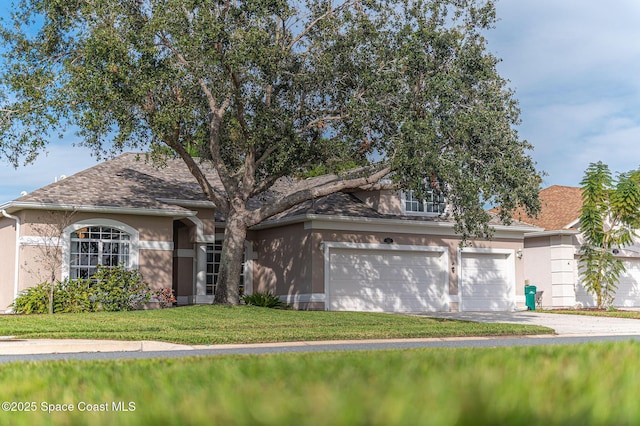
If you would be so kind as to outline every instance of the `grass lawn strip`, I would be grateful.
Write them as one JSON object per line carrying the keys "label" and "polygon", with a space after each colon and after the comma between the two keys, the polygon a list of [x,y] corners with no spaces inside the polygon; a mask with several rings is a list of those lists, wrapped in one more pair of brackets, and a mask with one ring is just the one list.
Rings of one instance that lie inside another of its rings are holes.
{"label": "grass lawn strip", "polygon": [[608,317],[619,318],[636,319],[640,319],[640,311],[620,310],[616,309],[612,310],[579,309],[574,310],[572,309],[556,309],[552,310],[541,310],[541,312],[546,313],[568,314],[575,315],[595,316]]}
{"label": "grass lawn strip", "polygon": [[70,338],[85,339],[150,340],[184,344],[262,343],[296,341],[369,339],[526,335],[554,333],[550,328],[527,325],[479,323],[429,318],[419,316],[370,313],[280,310],[243,306],[229,307],[203,305],[170,309],[113,313],[106,312],[79,314],[29,315],[10,315],[0,316],[0,336],[14,336],[22,338]]}
{"label": "grass lawn strip", "polygon": [[640,357],[640,342],[584,345],[469,349],[425,349],[398,351],[350,352],[115,361],[73,361],[30,363],[14,363],[0,370],[1,401],[19,401],[31,404],[32,411],[3,411],[3,423],[15,425],[51,424],[132,425],[207,425],[211,424],[230,425],[477,425],[488,424],[557,425],[580,424],[590,425],[635,424],[640,417],[640,406],[637,402],[637,388],[640,378],[637,362]]}

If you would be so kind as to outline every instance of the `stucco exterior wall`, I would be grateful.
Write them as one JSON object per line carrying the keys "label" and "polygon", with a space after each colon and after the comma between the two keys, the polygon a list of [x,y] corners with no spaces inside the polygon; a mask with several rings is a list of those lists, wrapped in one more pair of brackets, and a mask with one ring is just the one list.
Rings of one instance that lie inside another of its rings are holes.
{"label": "stucco exterior wall", "polygon": [[532,237],[526,237],[525,242],[525,252],[526,278],[540,290],[544,291],[542,302],[542,307],[573,307],[576,303],[577,258],[576,256],[579,245],[575,234],[555,234]]}
{"label": "stucco exterior wall", "polygon": [[147,281],[152,289],[156,289],[172,288],[172,276],[173,254],[171,250],[140,250],[139,257],[139,271],[143,276],[145,281]]}
{"label": "stucco exterior wall", "polygon": [[15,221],[7,218],[0,217],[0,311],[6,310],[13,300],[14,285],[15,253],[16,226]]}
{"label": "stucco exterior wall", "polygon": [[215,211],[212,209],[199,209],[197,212],[197,218],[202,222],[203,228],[203,235],[215,235],[216,231],[215,222]]}
{"label": "stucco exterior wall", "polygon": [[550,237],[546,236],[544,237],[529,238],[525,239],[525,246],[523,258],[524,264],[524,274],[525,280],[529,280],[530,284],[536,286],[538,291],[543,291],[542,304],[543,307],[553,307],[553,297],[551,273],[551,262]]}
{"label": "stucco exterior wall", "polygon": [[195,294],[195,279],[194,272],[196,257],[196,247],[195,242],[197,237],[196,226],[193,222],[186,220],[174,221],[174,229],[173,242],[174,242],[172,279],[174,292],[179,304],[188,304],[192,299]]}
{"label": "stucco exterior wall", "polygon": [[[446,247],[448,252],[448,268],[449,278],[448,291],[451,301],[451,309],[456,310],[458,306],[458,297],[459,269],[458,264],[459,240],[456,236],[390,232],[376,232],[315,229],[308,222],[257,231],[253,235],[254,250],[258,253],[254,265],[254,291],[271,291],[286,298],[287,302],[300,309],[324,309],[325,291],[325,252],[324,245],[331,242],[350,243],[383,244],[386,238],[391,238],[394,245]],[[496,238],[490,241],[471,241],[471,247],[478,248],[512,250],[514,254],[523,249],[523,239]],[[520,306],[524,306],[524,283],[525,277],[524,262],[516,257],[514,262],[515,272],[516,303]]]}
{"label": "stucco exterior wall", "polygon": [[257,253],[253,263],[253,290],[260,292],[270,291],[280,295],[287,295],[289,298],[288,302],[293,304],[299,294],[309,294],[313,292],[312,285],[313,267],[312,260],[312,240],[308,231],[304,229],[302,223],[264,230],[252,233],[253,250]]}
{"label": "stucco exterior wall", "polygon": [[[82,213],[78,212],[71,215],[67,213],[56,211],[23,210],[15,214],[21,219],[21,227],[19,261],[19,291],[50,279],[52,264],[58,264],[55,269],[56,279],[61,279],[63,270],[61,266],[64,261],[63,251],[67,249],[63,230],[69,226],[82,223],[98,224],[104,221],[108,225],[115,222],[123,224],[135,229],[138,233],[138,269],[154,289],[172,288],[173,240],[173,219],[169,217]],[[0,310],[6,310],[13,299],[13,283],[14,255],[7,252],[0,260],[3,272],[0,272]],[[11,240],[11,248],[15,251],[15,239],[9,235],[15,233],[13,224],[8,219],[1,222],[0,237],[2,242]],[[2,254],[7,249],[2,247]]]}
{"label": "stucco exterior wall", "polygon": [[386,190],[380,191],[359,191],[354,193],[355,196],[373,209],[383,214],[390,214],[399,215],[403,213],[403,209],[401,195],[400,191]]}

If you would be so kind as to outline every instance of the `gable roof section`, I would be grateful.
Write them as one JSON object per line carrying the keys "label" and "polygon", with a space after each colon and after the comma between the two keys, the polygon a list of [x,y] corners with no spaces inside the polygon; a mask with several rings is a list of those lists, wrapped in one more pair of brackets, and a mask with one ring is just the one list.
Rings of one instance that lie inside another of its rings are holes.
{"label": "gable roof section", "polygon": [[554,185],[540,191],[539,196],[541,204],[541,210],[537,218],[529,217],[523,209],[517,209],[513,215],[514,219],[540,227],[547,231],[553,230],[576,229],[582,205],[582,190],[577,187]]}
{"label": "gable roof section", "polygon": [[103,162],[83,171],[36,190],[9,203],[13,210],[17,208],[73,207],[78,209],[109,210],[125,210],[130,213],[136,210],[143,210],[150,214],[189,214],[189,210],[178,206],[165,203],[158,199],[162,197],[201,200],[206,200],[197,183],[182,161],[168,161],[165,167],[159,168],[141,159],[141,155],[134,153],[125,153],[113,159]]}

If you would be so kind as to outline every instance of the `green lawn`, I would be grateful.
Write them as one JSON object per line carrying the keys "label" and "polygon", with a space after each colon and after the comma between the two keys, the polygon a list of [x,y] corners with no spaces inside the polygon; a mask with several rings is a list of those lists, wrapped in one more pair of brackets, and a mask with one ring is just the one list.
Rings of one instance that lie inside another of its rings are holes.
{"label": "green lawn", "polygon": [[[22,425],[47,424],[86,425],[435,425],[636,425],[640,416],[637,391],[640,380],[640,342],[627,343],[478,349],[430,349],[395,351],[317,353],[253,356],[233,356],[131,361],[14,363],[0,367],[0,400],[17,402],[12,406],[29,412],[1,412],[2,424]],[[109,411],[88,413],[87,407]],[[73,412],[45,412],[49,410],[73,409]]]}
{"label": "green lawn", "polygon": [[80,314],[28,315],[0,315],[0,336],[13,336],[27,338],[71,338],[137,340],[150,340],[189,344],[245,343],[322,340],[409,338],[543,334],[552,333],[551,329],[535,326],[504,324],[477,323],[403,315],[367,313],[281,310],[245,306],[229,307],[205,305],[159,310],[124,312],[105,312]]}
{"label": "green lawn", "polygon": [[541,312],[550,313],[566,314],[579,315],[591,316],[614,317],[619,318],[640,319],[640,311],[616,310],[604,310],[582,309],[573,310],[571,309],[558,309],[554,310],[544,310]]}

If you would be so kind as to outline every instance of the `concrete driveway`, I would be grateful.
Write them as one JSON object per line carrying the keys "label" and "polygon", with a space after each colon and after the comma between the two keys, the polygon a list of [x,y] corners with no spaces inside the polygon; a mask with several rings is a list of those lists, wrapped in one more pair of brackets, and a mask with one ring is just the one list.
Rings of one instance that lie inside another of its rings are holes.
{"label": "concrete driveway", "polygon": [[614,336],[619,335],[640,335],[640,320],[632,319],[611,318],[579,315],[572,315],[554,314],[535,311],[520,311],[516,312],[481,312],[443,313],[425,314],[425,316],[481,322],[491,322],[538,325],[554,329],[558,335]]}

